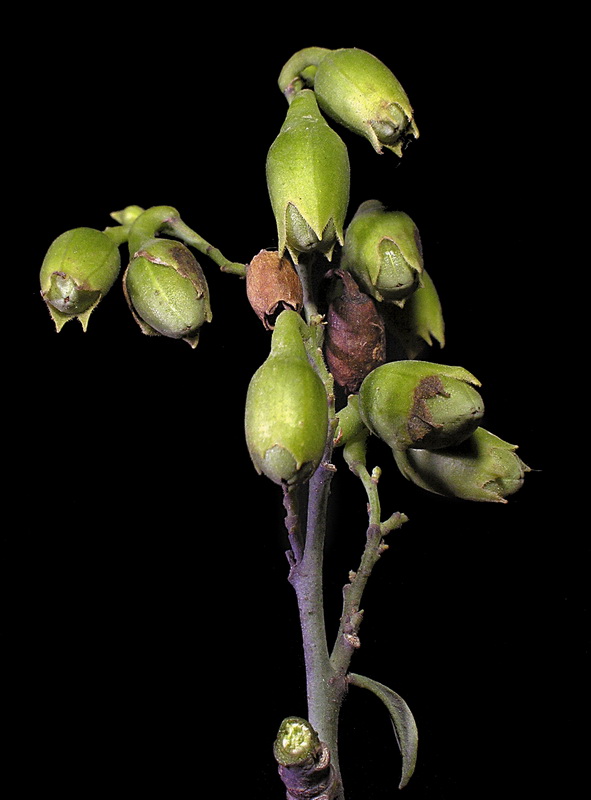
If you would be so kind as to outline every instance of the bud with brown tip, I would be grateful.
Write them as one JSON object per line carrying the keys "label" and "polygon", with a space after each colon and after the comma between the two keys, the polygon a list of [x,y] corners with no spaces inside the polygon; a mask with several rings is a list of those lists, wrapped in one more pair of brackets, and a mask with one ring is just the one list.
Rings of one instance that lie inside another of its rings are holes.
{"label": "bud with brown tip", "polygon": [[145,242],[132,258],[124,274],[123,285],[125,297],[136,321],[144,334],[153,336],[160,335],[176,339],[182,339],[195,348],[199,340],[200,329],[205,322],[210,322],[212,317],[208,286],[201,267],[191,252],[183,243],[163,238],[153,238]]}

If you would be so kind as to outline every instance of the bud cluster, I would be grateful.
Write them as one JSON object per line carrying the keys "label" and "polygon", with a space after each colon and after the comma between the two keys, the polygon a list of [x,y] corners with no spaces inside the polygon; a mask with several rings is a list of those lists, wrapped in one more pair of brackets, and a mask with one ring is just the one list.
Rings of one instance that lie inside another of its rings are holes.
{"label": "bud cluster", "polygon": [[477,501],[505,502],[505,498],[520,488],[528,468],[516,454],[516,447],[505,442],[481,427],[484,409],[477,379],[461,367],[450,367],[417,360],[391,362],[375,369],[364,380],[359,391],[359,416],[369,431],[387,443],[402,474],[421,488],[439,494]]}
{"label": "bud cluster", "polygon": [[[110,215],[117,224],[102,231],[83,226],[65,232],[51,244],[40,269],[41,294],[57,330],[76,318],[86,332],[89,318],[121,275],[122,291],[131,315],[143,334],[185,341],[194,349],[212,315],[208,280],[193,251],[197,250],[225,271],[244,278],[246,298],[270,341],[269,353],[249,381],[244,410],[244,437],[255,471],[283,489],[290,546],[290,579],[299,601],[311,711],[318,733],[305,718],[287,717],[280,728],[273,750],[289,799],[343,796],[336,752],[338,711],[349,684],[372,690],[388,707],[403,757],[402,789],[412,773],[416,760],[416,725],[403,699],[387,687],[348,671],[352,651],[359,646],[360,597],[373,565],[385,549],[384,536],[406,519],[399,512],[382,522],[377,486],[381,468],[367,469],[366,458],[372,436],[384,443],[400,473],[419,488],[439,495],[473,501],[503,503],[522,486],[528,468],[517,454],[517,448],[482,427],[485,410],[480,381],[463,367],[442,365],[420,358],[426,347],[445,344],[442,308],[435,284],[427,271],[418,226],[406,212],[372,198],[361,203],[348,221],[351,179],[349,150],[332,123],[366,139],[378,155],[388,150],[401,157],[408,143],[420,136],[409,99],[395,75],[371,53],[355,48],[329,49],[313,46],[296,52],[282,68],[278,83],[289,106],[265,160],[266,186],[276,229],[276,248],[260,250],[247,264],[231,262],[187,225],[173,206],[129,206]],[[366,488],[369,525],[360,569],[344,588],[341,626],[330,658],[326,649],[321,592],[323,536],[334,451],[339,448],[345,462]],[[122,272],[120,247],[127,247],[127,264]]]}
{"label": "bud cluster", "polygon": [[212,319],[208,285],[202,268],[191,250],[191,246],[206,254],[227,271],[243,274],[245,267],[229,262],[183,222],[177,210],[170,206],[155,206],[145,210],[138,206],[129,206],[110,215],[119,224],[101,231],[89,228],[78,228],[65,232],[54,241],[47,252],[40,271],[41,295],[59,332],[67,321],[78,318],[86,332],[90,315],[119,277],[121,265],[120,246],[127,245],[129,256],[122,278],[122,289],[129,308],[141,331],[148,335],[181,339],[196,347],[202,326]]}
{"label": "bud cluster", "polygon": [[[435,341],[444,346],[444,321],[436,286],[425,268],[421,236],[413,219],[403,210],[390,209],[376,198],[361,202],[347,225],[350,185],[349,150],[332,123],[365,138],[379,155],[386,149],[401,157],[408,142],[419,135],[410,100],[392,72],[372,54],[356,48],[329,49],[311,46],[295,53],[285,64],[277,81],[288,103],[286,116],[265,158],[267,189],[277,231],[277,250],[262,250],[246,265],[230,262],[185,224],[172,206],[129,206],[110,215],[118,224],[101,231],[83,226],[63,233],[51,244],[40,270],[41,294],[58,331],[71,319],[78,319],[86,331],[89,318],[121,274],[120,246],[127,245],[128,259],[122,274],[122,290],[132,315],[143,334],[184,340],[196,348],[203,325],[213,319],[206,277],[191,248],[205,254],[223,269],[245,278],[247,300],[267,331],[272,332],[270,354],[253,377],[247,398],[245,435],[255,468],[276,482],[289,486],[309,477],[321,461],[328,438],[331,392],[310,348],[312,319],[322,321],[323,335],[320,342],[329,376],[347,397],[359,394],[354,407],[360,427],[388,444],[402,473],[424,489],[473,499],[497,499],[518,489],[527,469],[515,454],[515,449],[481,428],[484,407],[477,379],[466,370],[418,360],[421,352]],[[324,275],[311,267],[324,259],[333,263]],[[403,355],[403,360],[392,360],[390,345]],[[318,285],[326,290],[319,304]]]}

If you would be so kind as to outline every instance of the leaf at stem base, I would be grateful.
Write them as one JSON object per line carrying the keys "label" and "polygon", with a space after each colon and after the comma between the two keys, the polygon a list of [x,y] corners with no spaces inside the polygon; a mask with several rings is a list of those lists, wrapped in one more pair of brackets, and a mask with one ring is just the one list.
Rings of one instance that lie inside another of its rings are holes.
{"label": "leaf at stem base", "polygon": [[395,692],[386,686],[369,678],[353,673],[349,673],[348,678],[351,684],[371,691],[382,701],[389,711],[396,737],[402,757],[402,773],[399,788],[403,788],[408,782],[414,771],[416,763],[418,743],[418,732],[414,718],[406,702]]}

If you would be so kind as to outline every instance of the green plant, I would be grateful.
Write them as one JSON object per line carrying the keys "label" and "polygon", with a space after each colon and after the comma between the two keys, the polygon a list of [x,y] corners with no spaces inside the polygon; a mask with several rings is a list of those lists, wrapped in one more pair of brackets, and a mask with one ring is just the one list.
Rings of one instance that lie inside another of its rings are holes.
{"label": "green plant", "polygon": [[[362,623],[361,600],[372,570],[386,548],[386,537],[406,523],[406,515],[396,512],[383,519],[379,488],[380,468],[367,465],[367,444],[372,435],[386,444],[403,476],[428,491],[479,501],[503,502],[520,487],[527,469],[512,446],[480,427],[484,406],[478,379],[461,367],[444,366],[417,358],[434,341],[444,345],[443,314],[435,286],[425,270],[419,231],[409,216],[369,197],[346,226],[351,172],[347,149],[331,122],[366,137],[375,151],[389,150],[399,156],[418,132],[410,102],[389,69],[363,50],[308,48],[293,55],[282,71],[278,82],[289,104],[284,124],[269,149],[266,175],[277,231],[278,251],[263,254],[248,264],[230,261],[187,225],[176,208],[131,206],[111,214],[117,225],[82,237],[76,233],[76,248],[51,247],[42,271],[42,293],[58,330],[77,317],[84,326],[114,281],[114,248],[128,244],[129,264],[123,275],[125,297],[142,333],[185,340],[195,349],[203,326],[212,321],[206,274],[190,250],[196,250],[226,272],[246,281],[249,301],[271,336],[269,355],[251,382],[245,417],[245,435],[255,468],[282,487],[290,549],[290,581],[297,597],[306,662],[308,719],[287,717],[280,730],[274,751],[290,798],[306,788],[308,798],[344,798],[338,755],[338,719],[348,687],[354,684],[381,698],[393,722],[402,754],[401,787],[411,778],[417,754],[417,732],[412,713],[402,698],[391,689],[350,669]],[[328,499],[337,461],[341,458],[365,489],[368,507],[367,541],[357,570],[351,573],[345,589],[339,632],[330,648],[324,624],[322,572]],[[407,358],[389,360],[388,337],[395,339]],[[89,303],[71,299],[88,294]]]}

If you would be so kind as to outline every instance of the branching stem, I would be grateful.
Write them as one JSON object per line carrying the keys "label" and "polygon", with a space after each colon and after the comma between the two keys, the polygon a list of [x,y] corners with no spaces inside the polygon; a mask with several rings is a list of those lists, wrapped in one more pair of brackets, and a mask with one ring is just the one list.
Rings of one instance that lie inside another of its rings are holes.
{"label": "branching stem", "polygon": [[345,461],[364,485],[368,499],[369,523],[364,551],[358,571],[350,574],[350,581],[344,588],[343,614],[333,650],[329,652],[324,613],[323,580],[323,563],[328,503],[332,478],[336,470],[331,461],[336,421],[333,378],[326,366],[322,353],[324,331],[323,318],[318,311],[312,277],[312,261],[301,259],[298,269],[304,290],[304,311],[307,324],[302,331],[310,362],[314,365],[327,390],[329,431],[323,460],[305,488],[299,487],[284,490],[284,504],[287,511],[286,524],[291,547],[288,556],[291,567],[289,580],[295,590],[299,613],[305,662],[309,722],[328,749],[336,778],[336,794],[331,794],[331,800],[345,800],[338,755],[338,731],[340,710],[348,687],[348,671],[352,656],[359,645],[358,633],[362,618],[360,607],[361,597],[373,568],[386,547],[382,539],[391,530],[401,525],[405,518],[397,513],[385,522],[380,522],[381,508],[377,485],[380,472],[377,467],[370,475],[365,464],[365,442],[359,441],[351,448],[344,448]]}

